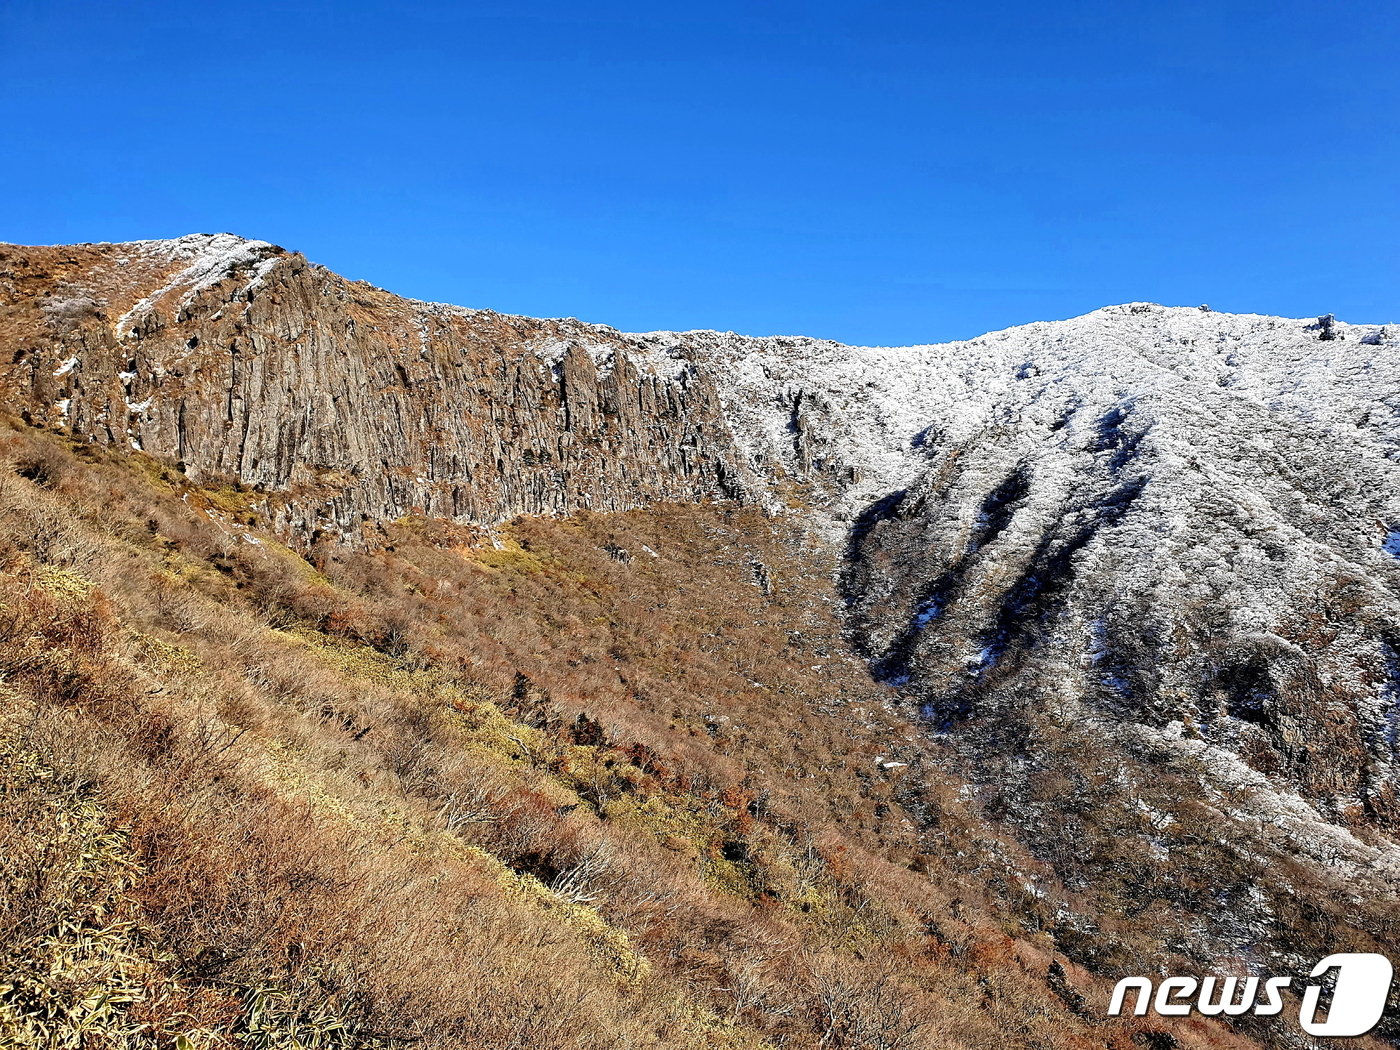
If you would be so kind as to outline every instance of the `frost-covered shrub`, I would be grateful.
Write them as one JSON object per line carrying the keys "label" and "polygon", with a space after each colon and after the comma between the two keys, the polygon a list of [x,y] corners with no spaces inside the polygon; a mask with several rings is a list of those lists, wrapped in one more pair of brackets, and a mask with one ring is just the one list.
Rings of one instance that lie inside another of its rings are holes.
{"label": "frost-covered shrub", "polygon": [[1335,328],[1336,320],[1334,314],[1329,314],[1318,316],[1316,327],[1320,341],[1332,341],[1341,337]]}
{"label": "frost-covered shrub", "polygon": [[94,317],[98,312],[97,304],[91,297],[81,295],[49,300],[42,308],[42,312],[47,320],[58,328],[66,330],[75,327],[84,320]]}

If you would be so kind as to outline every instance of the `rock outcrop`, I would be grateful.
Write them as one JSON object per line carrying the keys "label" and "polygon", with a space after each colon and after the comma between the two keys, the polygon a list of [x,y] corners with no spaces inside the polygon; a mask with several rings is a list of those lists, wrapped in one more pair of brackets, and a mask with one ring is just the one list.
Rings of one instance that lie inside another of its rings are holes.
{"label": "rock outcrop", "polygon": [[0,404],[41,425],[64,427],[78,436],[172,458],[195,480],[230,479],[278,495],[285,525],[302,534],[333,532],[355,538],[365,520],[392,519],[411,512],[490,523],[521,514],[555,514],[580,509],[614,510],[654,501],[740,497],[747,485],[713,387],[687,363],[628,352],[619,334],[569,321],[537,321],[408,300],[344,279],[270,244],[217,234],[160,242],[51,248],[0,248]]}

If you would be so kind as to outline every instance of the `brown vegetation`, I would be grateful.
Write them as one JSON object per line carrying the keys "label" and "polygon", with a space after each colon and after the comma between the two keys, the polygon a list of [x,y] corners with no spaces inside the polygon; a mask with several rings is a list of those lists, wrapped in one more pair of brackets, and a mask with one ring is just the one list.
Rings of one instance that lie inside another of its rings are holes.
{"label": "brown vegetation", "polygon": [[[434,1046],[467,1048],[770,1047],[888,1050],[940,1046],[1132,1047],[1147,1037],[1138,1022],[1098,1020],[1115,968],[1094,974],[1067,956],[1051,905],[1072,899],[1052,871],[977,809],[970,786],[939,770],[937,748],[883,698],[842,643],[825,570],[794,528],[746,510],[700,505],[517,523],[488,533],[418,519],[384,527],[374,550],[358,552],[323,544],[295,554],[266,530],[239,488],[194,488],[169,464],[68,442],[16,425],[0,436],[0,873],[0,1046]],[[1182,1045],[1245,1045],[1245,1037],[1205,1022],[1172,1029]],[[1119,951],[1138,961],[1158,947],[1133,943],[1125,922]]]}

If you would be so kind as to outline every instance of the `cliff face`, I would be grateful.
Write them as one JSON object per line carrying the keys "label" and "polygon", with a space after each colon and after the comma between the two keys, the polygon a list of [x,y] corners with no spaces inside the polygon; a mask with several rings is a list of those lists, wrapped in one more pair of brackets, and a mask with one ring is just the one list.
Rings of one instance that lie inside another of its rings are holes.
{"label": "cliff face", "polygon": [[0,402],[38,424],[66,428],[76,435],[174,458],[194,480],[225,477],[278,494],[284,524],[306,535],[318,531],[357,535],[361,521],[392,519],[412,511],[479,522],[584,509],[618,509],[658,501],[741,496],[746,485],[712,387],[685,364],[624,352],[616,334],[570,322],[536,321],[401,299],[364,284],[352,283],[275,246],[218,234],[164,242],[0,250]]}

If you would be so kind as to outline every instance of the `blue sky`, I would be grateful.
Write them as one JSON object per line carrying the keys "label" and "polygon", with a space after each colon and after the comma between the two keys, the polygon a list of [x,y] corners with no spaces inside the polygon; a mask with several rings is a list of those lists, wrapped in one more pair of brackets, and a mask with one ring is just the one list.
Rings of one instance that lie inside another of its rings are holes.
{"label": "blue sky", "polygon": [[226,230],[295,248],[340,272],[416,297],[537,315],[571,315],[632,330],[707,327],[759,334],[800,333],[875,344],[936,341],[1137,299],[1304,317],[1326,311],[1356,322],[1400,321],[1400,7],[1394,0],[1113,0],[1009,0],[975,3],[386,3],[238,3],[6,0],[0,6],[0,92],[8,116],[0,133],[0,240],[28,243],[134,239]]}

